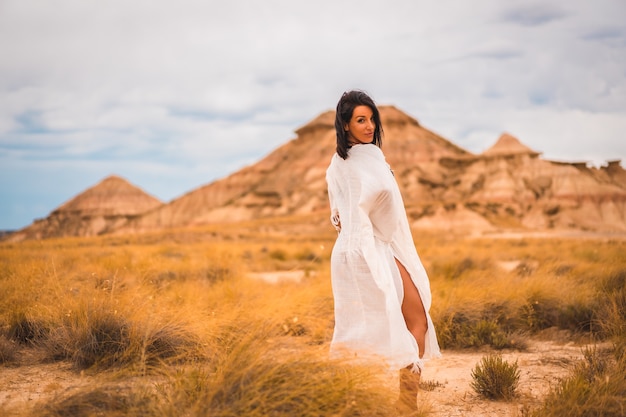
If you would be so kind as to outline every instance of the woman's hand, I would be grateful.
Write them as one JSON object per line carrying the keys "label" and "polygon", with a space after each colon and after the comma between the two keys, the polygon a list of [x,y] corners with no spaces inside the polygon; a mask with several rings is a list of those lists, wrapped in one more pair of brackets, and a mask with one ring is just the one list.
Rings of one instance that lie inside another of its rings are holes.
{"label": "woman's hand", "polygon": [[340,217],[338,212],[334,212],[331,216],[331,222],[334,227],[337,230],[338,234],[341,230],[341,224]]}

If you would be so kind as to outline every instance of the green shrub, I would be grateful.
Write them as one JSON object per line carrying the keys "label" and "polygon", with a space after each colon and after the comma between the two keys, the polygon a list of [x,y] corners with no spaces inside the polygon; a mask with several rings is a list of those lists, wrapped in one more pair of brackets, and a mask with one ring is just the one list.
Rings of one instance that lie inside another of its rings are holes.
{"label": "green shrub", "polygon": [[491,354],[482,358],[480,363],[476,365],[471,374],[472,378],[471,386],[479,395],[488,399],[498,400],[499,399],[509,400],[515,397],[520,375],[517,363],[511,364],[503,360],[501,355],[497,354]]}

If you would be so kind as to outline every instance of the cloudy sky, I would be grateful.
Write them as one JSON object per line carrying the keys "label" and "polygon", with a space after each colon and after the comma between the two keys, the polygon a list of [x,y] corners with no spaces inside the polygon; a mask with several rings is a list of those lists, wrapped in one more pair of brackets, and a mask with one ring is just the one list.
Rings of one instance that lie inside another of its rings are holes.
{"label": "cloudy sky", "polygon": [[0,0],[0,229],[20,229],[111,174],[118,174],[165,202],[255,162],[296,135],[292,132],[325,110],[333,109],[342,91],[355,88],[367,90],[379,104],[393,104],[420,121],[425,126],[472,152],[482,152],[506,130],[551,160],[587,161],[599,167],[607,159],[626,159],[626,1],[622,0],[457,1],[449,0],[315,0],[219,0]]}

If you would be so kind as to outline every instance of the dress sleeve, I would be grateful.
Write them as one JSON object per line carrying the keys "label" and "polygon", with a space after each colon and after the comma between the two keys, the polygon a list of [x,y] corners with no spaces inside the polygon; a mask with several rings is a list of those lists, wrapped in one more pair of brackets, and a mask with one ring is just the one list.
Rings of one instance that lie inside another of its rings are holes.
{"label": "dress sleeve", "polygon": [[339,212],[339,210],[337,206],[337,202],[335,196],[335,187],[330,185],[330,182],[328,188],[328,193],[330,205],[330,212],[331,210],[330,219],[331,223],[337,232],[341,232],[341,222]]}

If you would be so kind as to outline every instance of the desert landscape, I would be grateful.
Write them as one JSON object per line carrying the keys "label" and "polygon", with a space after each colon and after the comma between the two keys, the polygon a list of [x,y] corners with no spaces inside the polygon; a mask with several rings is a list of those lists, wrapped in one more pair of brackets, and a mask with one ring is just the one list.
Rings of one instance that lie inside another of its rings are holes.
{"label": "desert landscape", "polygon": [[[301,228],[302,217],[153,232],[138,235],[67,238],[4,244],[0,245],[1,275],[0,410],[7,416],[166,415],[392,416],[398,376],[379,366],[365,367],[331,361],[327,354],[333,323],[328,261],[335,234],[328,229]],[[580,409],[579,415],[620,415],[624,408],[624,338],[626,271],[626,244],[623,239],[602,237],[478,238],[423,232],[415,241],[430,273],[434,299],[432,313],[443,349],[443,357],[430,362],[423,373],[419,415],[449,416],[559,416],[566,410]],[[472,372],[483,358],[496,354],[519,369],[519,383],[512,398],[495,401],[478,394],[472,387]]]}
{"label": "desert landscape", "polygon": [[[0,254],[0,414],[10,416],[395,416],[398,379],[382,363],[366,365],[329,360],[328,348],[333,328],[333,304],[329,272],[330,254],[336,234],[329,222],[324,173],[333,149],[333,112],[323,113],[296,131],[298,136],[254,164],[217,181],[199,187],[164,203],[122,177],[109,176],[52,211],[49,216],[2,238]],[[626,411],[626,172],[615,159],[600,167],[546,160],[515,137],[505,133],[483,154],[473,154],[421,126],[419,122],[391,105],[380,108],[385,128],[385,153],[403,192],[416,246],[430,276],[433,295],[432,315],[444,356],[428,363],[422,376],[418,416],[619,416]]]}

